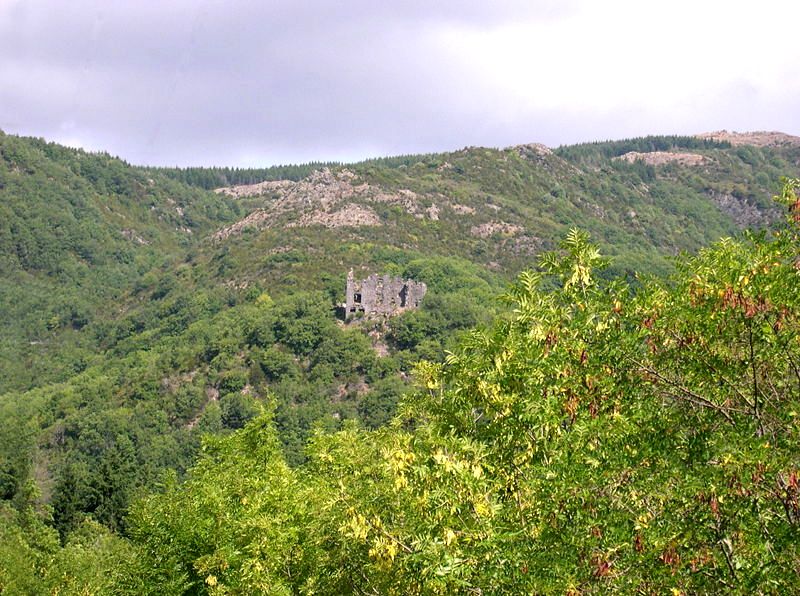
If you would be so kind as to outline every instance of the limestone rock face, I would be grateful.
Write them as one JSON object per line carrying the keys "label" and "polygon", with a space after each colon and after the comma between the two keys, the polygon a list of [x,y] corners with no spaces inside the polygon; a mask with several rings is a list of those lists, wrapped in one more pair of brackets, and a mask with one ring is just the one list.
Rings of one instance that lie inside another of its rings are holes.
{"label": "limestone rock face", "polygon": [[348,274],[346,287],[345,318],[351,318],[360,312],[367,316],[390,316],[419,307],[427,289],[426,283],[384,275],[373,274],[362,280],[355,280],[352,270]]}

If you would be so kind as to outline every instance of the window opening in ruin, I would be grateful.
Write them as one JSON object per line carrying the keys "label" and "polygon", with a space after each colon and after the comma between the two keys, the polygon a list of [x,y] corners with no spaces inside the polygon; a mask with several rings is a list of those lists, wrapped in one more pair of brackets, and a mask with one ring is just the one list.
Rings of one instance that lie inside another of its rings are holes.
{"label": "window opening in ruin", "polygon": [[353,299],[355,303],[361,303],[362,297],[361,293],[354,293]]}

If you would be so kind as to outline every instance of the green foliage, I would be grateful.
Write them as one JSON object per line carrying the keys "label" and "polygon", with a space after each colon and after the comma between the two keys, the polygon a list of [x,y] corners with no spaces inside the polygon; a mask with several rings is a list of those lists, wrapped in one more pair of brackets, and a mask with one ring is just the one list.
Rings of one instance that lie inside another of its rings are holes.
{"label": "green foliage", "polygon": [[395,376],[391,376],[378,380],[364,398],[358,404],[359,419],[369,428],[376,429],[387,423],[394,415],[397,405],[407,389],[406,384]]}
{"label": "green foliage", "polygon": [[[275,433],[269,429],[269,418],[261,418],[226,441],[208,439],[203,448],[204,459],[193,471],[191,479],[181,486],[172,481],[166,486],[163,495],[152,496],[138,504],[131,514],[132,537],[143,549],[147,593],[158,594],[208,593],[239,593],[290,594],[297,586],[285,570],[305,567],[305,554],[297,548],[303,533],[285,532],[284,527],[301,527],[313,513],[293,473],[283,462]],[[308,572],[296,575],[299,582],[308,576]]]}
{"label": "green foliage", "polygon": [[149,176],[106,154],[90,154],[37,140],[5,135],[0,137],[0,270],[4,283],[0,285],[0,327],[3,331],[0,343],[0,392],[42,385],[49,381],[62,380],[80,370],[97,346],[83,329],[104,316],[103,310],[133,286],[145,272],[168,259],[168,252],[178,252],[212,227],[235,217],[236,207],[230,201],[180,185],[162,176]]}
{"label": "green foliage", "polygon": [[71,534],[69,542],[60,548],[56,531],[44,524],[38,515],[29,509],[19,513],[0,502],[0,592],[7,594],[43,595],[48,594],[78,595],[83,594],[142,594],[144,572],[138,554],[129,542],[112,534],[98,523],[86,522]]}
{"label": "green foliage", "polygon": [[595,142],[559,147],[557,151],[559,155],[571,160],[590,160],[601,156],[606,159],[620,156],[629,152],[643,152],[666,151],[678,149],[691,150],[714,149],[731,149],[731,144],[726,141],[720,141],[692,136],[648,136],[615,141]]}
{"label": "green foliage", "polygon": [[[681,260],[677,277],[666,286],[635,275],[671,272],[668,255],[697,251],[713,239],[736,232],[741,221],[717,205],[720,195],[761,227],[777,218],[764,201],[778,175],[795,172],[799,152],[792,148],[735,148],[683,138],[655,138],[538,153],[525,147],[372,160],[350,166],[358,182],[417,193],[423,208],[438,204],[440,218],[417,217],[395,204],[380,207],[380,227],[279,227],[214,241],[209,234],[261,207],[270,197],[233,200],[201,189],[226,184],[305,176],[315,165],[263,170],[134,168],[105,154],[93,154],[0,134],[0,483],[0,591],[28,593],[423,592],[707,591],[790,590],[796,523],[796,340],[797,180],[789,180],[780,200],[790,211],[790,226],[775,236],[749,234]],[[380,323],[364,320],[344,326],[333,318],[350,266],[359,272],[386,272],[427,282],[429,290],[421,308]],[[680,148],[695,150],[711,159],[703,169],[609,162],[619,151]],[[614,258],[607,264],[576,226],[589,231]],[[502,302],[495,299],[504,284],[539,262],[539,271],[521,274]],[[417,393],[406,398],[408,374],[419,360]],[[160,485],[166,471],[175,475],[159,493],[129,505]]]}
{"label": "green foliage", "polygon": [[[308,448],[309,462],[294,471],[284,465],[269,418],[260,418],[229,439],[212,442],[188,482],[140,502],[131,520],[135,544],[147,555],[148,580],[156,591],[315,593],[787,593],[795,591],[800,527],[798,443],[800,302],[796,261],[800,237],[795,222],[768,239],[764,234],[725,240],[682,262],[672,284],[648,283],[635,294],[621,281],[605,281],[594,268],[604,262],[585,234],[571,232],[556,254],[543,256],[539,270],[524,273],[504,297],[511,309],[490,328],[469,334],[443,365],[422,361],[417,368],[418,391],[404,401],[398,418],[377,432],[347,427],[336,433],[318,433]],[[782,198],[796,217],[796,182],[791,181]]]}
{"label": "green foliage", "polygon": [[322,168],[341,165],[337,162],[310,162],[305,164],[272,166],[267,168],[196,167],[182,168],[169,168],[157,167],[143,168],[146,172],[158,175],[163,175],[188,185],[210,190],[226,186],[252,184],[272,180],[299,180]]}

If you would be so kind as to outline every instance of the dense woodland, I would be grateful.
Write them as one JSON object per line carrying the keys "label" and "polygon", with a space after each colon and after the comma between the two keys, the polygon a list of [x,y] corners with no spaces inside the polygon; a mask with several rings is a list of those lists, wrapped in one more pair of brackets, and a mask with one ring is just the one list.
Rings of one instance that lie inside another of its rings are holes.
{"label": "dense woodland", "polygon": [[[786,593],[797,581],[798,478],[796,409],[799,395],[797,180],[778,186],[780,176],[797,174],[798,148],[737,147],[676,136],[567,147],[545,155],[525,147],[374,160],[346,166],[359,179],[382,189],[409,189],[422,197],[447,197],[472,210],[470,216],[421,219],[388,207],[378,228],[271,228],[215,242],[212,234],[272,200],[269,196],[235,199],[206,190],[217,185],[301,178],[321,164],[239,172],[223,169],[158,170],[133,167],[107,155],[85,153],[37,140],[0,135],[0,318],[0,591],[7,593],[448,593],[741,592]],[[390,319],[344,325],[334,317],[348,267],[418,279],[430,287],[422,308]],[[712,158],[703,169],[613,161],[622,152],[687,148]],[[535,252],[516,252],[507,233],[478,238],[468,230],[498,213],[537,240]]]}

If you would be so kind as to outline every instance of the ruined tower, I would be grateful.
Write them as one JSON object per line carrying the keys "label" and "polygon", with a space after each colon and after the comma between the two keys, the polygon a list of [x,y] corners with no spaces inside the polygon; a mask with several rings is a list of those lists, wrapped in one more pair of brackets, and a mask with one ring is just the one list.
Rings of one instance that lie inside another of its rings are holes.
{"label": "ruined tower", "polygon": [[364,279],[357,282],[351,269],[347,277],[346,288],[345,319],[351,318],[360,312],[367,316],[373,316],[377,315],[390,316],[419,306],[427,290],[426,284],[412,280],[404,280],[399,277],[373,274]]}

